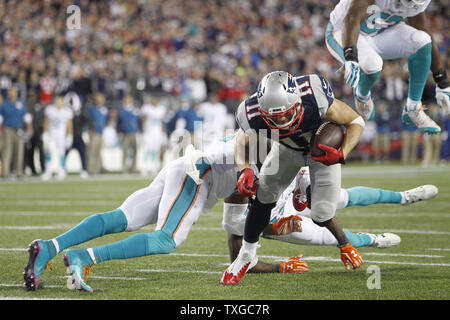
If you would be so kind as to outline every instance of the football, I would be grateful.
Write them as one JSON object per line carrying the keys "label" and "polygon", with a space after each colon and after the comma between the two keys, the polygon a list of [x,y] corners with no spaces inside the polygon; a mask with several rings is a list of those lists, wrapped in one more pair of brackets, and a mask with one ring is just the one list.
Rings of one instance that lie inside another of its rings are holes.
{"label": "football", "polygon": [[317,146],[320,144],[326,145],[338,149],[341,147],[344,137],[344,132],[341,126],[335,123],[328,121],[324,121],[319,127],[313,136],[310,143],[310,150],[312,156],[321,156],[326,153]]}

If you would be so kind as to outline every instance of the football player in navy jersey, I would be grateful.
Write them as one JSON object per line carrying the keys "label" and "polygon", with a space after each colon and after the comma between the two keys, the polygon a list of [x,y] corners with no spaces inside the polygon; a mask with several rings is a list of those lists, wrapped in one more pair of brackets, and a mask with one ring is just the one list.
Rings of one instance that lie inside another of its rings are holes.
{"label": "football player in navy jersey", "polygon": [[[236,112],[236,119],[240,128],[237,134],[235,160],[241,171],[237,185],[240,196],[255,197],[246,218],[243,243],[238,256],[222,275],[221,283],[227,285],[238,284],[248,269],[258,262],[256,252],[260,235],[269,222],[271,212],[281,194],[294,178],[302,166],[309,166],[311,177],[311,196],[312,202],[311,215],[314,222],[327,228],[336,237],[341,254],[341,258],[347,270],[351,266],[356,270],[362,263],[362,258],[347,238],[335,215],[341,184],[341,164],[345,164],[345,159],[358,142],[364,128],[364,120],[350,106],[335,98],[331,87],[327,80],[316,74],[302,76],[295,78],[285,71],[275,71],[264,76],[259,85],[257,92],[241,103]],[[309,151],[310,139],[320,125],[322,120],[327,120],[343,125],[346,129],[342,145],[339,150],[323,145],[318,146],[326,153],[322,156],[312,157]],[[262,165],[258,181],[255,181],[255,174],[250,167],[251,163],[249,154],[242,151],[255,137],[259,138],[263,136],[272,141],[272,146]]]}

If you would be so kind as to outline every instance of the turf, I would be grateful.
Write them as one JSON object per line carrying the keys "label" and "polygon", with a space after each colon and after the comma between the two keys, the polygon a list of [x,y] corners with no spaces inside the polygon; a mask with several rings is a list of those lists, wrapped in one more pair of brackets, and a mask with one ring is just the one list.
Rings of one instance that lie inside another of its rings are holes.
{"label": "turf", "polygon": [[[400,245],[390,249],[360,248],[365,261],[362,268],[356,271],[346,271],[339,259],[338,249],[334,247],[301,246],[263,239],[258,253],[261,260],[272,262],[301,253],[311,266],[308,274],[247,274],[237,287],[222,286],[219,281],[223,272],[229,263],[226,232],[221,228],[222,203],[218,203],[210,213],[201,216],[192,229],[186,242],[172,254],[111,261],[95,266],[87,283],[97,290],[92,294],[66,289],[67,274],[60,254],[51,261],[57,270],[45,270],[42,276],[44,288],[35,292],[24,291],[22,273],[27,261],[26,247],[34,238],[50,239],[74,226],[89,215],[114,209],[132,192],[149,184],[149,180],[140,177],[109,175],[84,181],[72,176],[65,181],[43,182],[31,179],[21,182],[0,182],[0,298],[26,299],[30,298],[53,299],[101,299],[216,300],[250,299],[256,300],[361,299],[450,299],[450,168],[444,167],[423,169],[415,166],[365,166],[348,164],[343,170],[343,187],[362,185],[394,190],[404,190],[423,184],[435,184],[439,189],[439,195],[432,200],[403,207],[398,205],[376,205],[368,207],[355,207],[337,211],[342,226],[353,231],[394,232],[403,237]],[[88,247],[120,240],[131,233],[121,233],[93,240],[78,247]],[[371,273],[366,272],[370,266],[379,267],[381,289],[369,289],[367,285]],[[151,232],[155,226],[149,226],[137,232]]]}

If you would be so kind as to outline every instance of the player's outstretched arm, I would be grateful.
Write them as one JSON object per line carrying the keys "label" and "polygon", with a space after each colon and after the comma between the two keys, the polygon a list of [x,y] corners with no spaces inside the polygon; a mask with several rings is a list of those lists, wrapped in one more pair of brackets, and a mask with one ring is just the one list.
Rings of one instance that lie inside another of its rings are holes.
{"label": "player's outstretched arm", "polygon": [[333,103],[328,110],[324,118],[327,120],[346,126],[346,130],[343,142],[341,148],[343,154],[344,160],[348,155],[358,143],[362,133],[364,129],[365,124],[363,119],[349,106],[345,103],[335,98]]}
{"label": "player's outstretched arm", "polygon": [[367,9],[370,5],[374,4],[374,0],[358,0],[356,1],[351,1],[346,15],[343,21],[342,41],[344,49],[344,51],[346,47],[356,46],[360,30],[360,24],[364,21],[367,16]]}

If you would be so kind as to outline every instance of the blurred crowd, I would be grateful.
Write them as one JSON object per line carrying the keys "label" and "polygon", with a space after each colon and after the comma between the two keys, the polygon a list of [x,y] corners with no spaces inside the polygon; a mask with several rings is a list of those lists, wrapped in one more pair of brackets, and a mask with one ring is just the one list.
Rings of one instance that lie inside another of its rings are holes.
{"label": "blurred crowd", "polygon": [[[238,0],[234,1],[218,0],[130,0],[92,1],[84,0],[10,1],[0,0],[0,108],[12,101],[20,101],[31,116],[18,123],[15,132],[7,132],[4,118],[2,129],[2,176],[23,176],[23,168],[29,168],[33,174],[45,173],[46,153],[42,146],[47,105],[54,105],[57,97],[62,97],[72,114],[65,155],[73,148],[80,154],[82,177],[105,171],[100,152],[108,145],[122,148],[122,169],[136,171],[136,154],[141,150],[143,160],[160,158],[165,149],[180,141],[180,134],[172,135],[179,129],[193,131],[193,122],[203,122],[206,128],[234,128],[233,113],[240,100],[255,89],[263,75],[273,70],[285,70],[295,75],[319,73],[330,81],[337,96],[352,104],[352,92],[336,69],[340,67],[325,48],[324,36],[329,14],[338,1],[320,0]],[[401,139],[400,109],[407,92],[407,60],[385,63],[382,75],[372,94],[385,119],[374,121],[355,157],[379,161],[388,160],[380,149],[393,148],[391,140]],[[427,11],[431,30],[447,69],[449,60],[449,4],[447,0],[433,0]],[[68,7],[74,4],[80,8],[80,28],[67,28]],[[434,104],[434,85],[431,76],[424,93],[424,105]],[[150,137],[155,135],[154,127],[161,128],[161,140],[156,151],[148,151],[152,143]],[[216,127],[211,105],[225,113],[223,124]],[[447,115],[437,110],[443,130],[440,140],[446,139]],[[416,132],[418,144],[435,138],[422,137]],[[448,157],[449,151],[441,150],[439,157]],[[144,106],[155,107],[148,114]],[[40,170],[36,169],[37,153]],[[440,149],[450,148],[441,143]]]}

